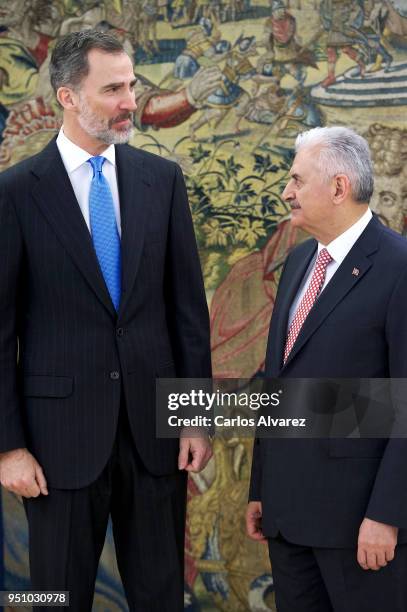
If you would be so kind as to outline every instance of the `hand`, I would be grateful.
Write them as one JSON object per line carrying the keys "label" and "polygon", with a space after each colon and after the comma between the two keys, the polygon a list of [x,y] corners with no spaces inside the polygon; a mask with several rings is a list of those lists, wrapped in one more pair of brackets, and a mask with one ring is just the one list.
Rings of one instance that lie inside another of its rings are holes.
{"label": "hand", "polygon": [[262,522],[262,503],[258,501],[250,501],[248,505],[246,512],[246,532],[249,538],[253,540],[258,542],[267,543],[267,539],[264,537],[261,526]]}
{"label": "hand", "polygon": [[193,77],[186,87],[186,90],[188,99],[193,106],[198,106],[204,102],[215,90],[221,86],[222,82],[222,74],[218,66],[212,66],[210,67],[200,68],[198,72]]}
{"label": "hand", "polygon": [[42,468],[30,452],[25,448],[20,448],[0,454],[0,483],[7,490],[27,498],[33,497],[37,497],[41,494],[48,495],[47,484]]}
{"label": "hand", "polygon": [[388,562],[392,561],[394,557],[397,541],[398,531],[397,527],[364,518],[361,524],[359,531],[357,557],[359,565],[365,570],[369,569],[377,571],[382,567],[386,566]]}
{"label": "hand", "polygon": [[188,437],[188,433],[182,433],[180,439],[180,448],[178,460],[178,466],[180,470],[184,470],[192,472],[200,472],[207,464],[212,455],[212,448],[208,436],[204,435],[197,437]]}

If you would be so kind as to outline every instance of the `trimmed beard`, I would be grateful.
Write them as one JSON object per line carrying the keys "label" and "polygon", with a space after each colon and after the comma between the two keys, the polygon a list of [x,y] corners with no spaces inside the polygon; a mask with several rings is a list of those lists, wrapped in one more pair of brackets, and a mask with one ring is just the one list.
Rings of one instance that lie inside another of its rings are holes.
{"label": "trimmed beard", "polygon": [[126,119],[133,121],[133,116],[131,112],[126,112],[112,119],[108,119],[102,118],[92,111],[82,94],[80,92],[79,97],[79,108],[78,121],[82,129],[89,135],[103,142],[108,145],[115,144],[124,144],[128,142],[133,132],[134,128],[132,122],[129,127],[121,130],[115,129],[111,126],[116,122],[122,121]]}

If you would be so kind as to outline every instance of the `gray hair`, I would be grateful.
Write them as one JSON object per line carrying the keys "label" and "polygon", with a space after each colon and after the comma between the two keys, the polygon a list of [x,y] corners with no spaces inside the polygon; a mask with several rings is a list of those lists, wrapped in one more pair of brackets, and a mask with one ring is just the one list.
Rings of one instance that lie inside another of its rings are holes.
{"label": "gray hair", "polygon": [[372,196],[374,186],[373,167],[368,143],[365,139],[350,128],[339,126],[331,127],[317,127],[299,134],[296,139],[295,146],[296,153],[307,147],[320,146],[318,161],[321,171],[325,174],[327,179],[331,178],[338,174],[344,174],[349,178],[353,197],[356,202],[363,203],[369,202]]}
{"label": "gray hair", "polygon": [[60,86],[69,86],[75,89],[79,86],[83,78],[86,77],[89,71],[88,56],[89,51],[93,49],[98,49],[107,53],[124,53],[124,48],[120,41],[114,36],[108,33],[93,29],[70,33],[60,38],[57,43],[52,53],[49,67],[50,79],[55,94]]}

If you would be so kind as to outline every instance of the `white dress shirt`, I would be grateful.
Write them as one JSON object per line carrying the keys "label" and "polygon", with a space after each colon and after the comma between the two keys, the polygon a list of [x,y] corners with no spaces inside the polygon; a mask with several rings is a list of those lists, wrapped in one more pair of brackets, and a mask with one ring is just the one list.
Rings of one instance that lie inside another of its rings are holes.
{"label": "white dress shirt", "polygon": [[333,260],[327,266],[325,279],[320,294],[323,291],[355,243],[361,235],[372,218],[372,213],[369,207],[359,220],[344,232],[327,245],[319,243],[316,255],[311,262],[307,272],[296,296],[290,308],[288,323],[288,330],[295,315],[297,309],[306,291],[311,280],[317,258],[322,249],[326,248]]}
{"label": "white dress shirt", "polygon": [[[93,174],[92,165],[86,161],[93,156],[75,144],[67,138],[63,131],[62,125],[57,138],[56,143],[60,153],[66,170],[70,180],[77,200],[88,228],[90,232],[89,196],[90,186]],[[115,154],[115,148],[113,144],[108,146],[101,155],[106,158],[102,169],[103,175],[106,179],[109,185],[112,195],[115,214],[119,234],[121,237],[121,223]]]}

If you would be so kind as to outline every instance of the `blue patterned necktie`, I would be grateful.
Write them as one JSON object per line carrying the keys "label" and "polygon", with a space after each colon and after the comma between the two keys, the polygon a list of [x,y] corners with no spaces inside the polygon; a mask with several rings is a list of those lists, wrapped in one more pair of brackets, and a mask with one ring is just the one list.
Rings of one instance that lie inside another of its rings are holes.
{"label": "blue patterned necktie", "polygon": [[106,159],[102,156],[97,156],[89,159],[93,172],[89,195],[89,207],[91,232],[94,246],[101,270],[107,287],[116,311],[119,309],[121,293],[121,256],[120,239],[117,227],[112,196],[109,185],[101,170]]}

